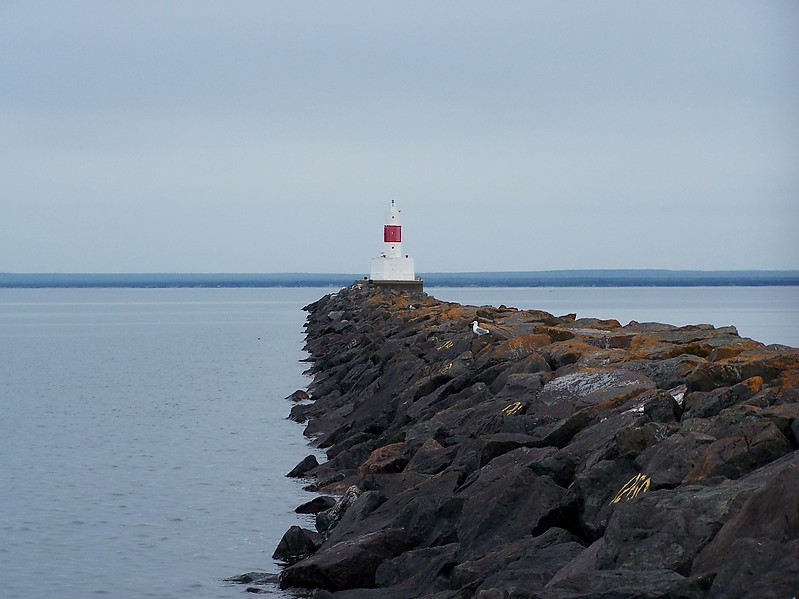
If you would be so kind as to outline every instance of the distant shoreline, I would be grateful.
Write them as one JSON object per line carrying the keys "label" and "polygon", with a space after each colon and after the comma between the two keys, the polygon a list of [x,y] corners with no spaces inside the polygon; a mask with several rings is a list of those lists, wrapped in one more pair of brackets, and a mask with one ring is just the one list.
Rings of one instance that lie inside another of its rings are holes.
{"label": "distant shoreline", "polygon": [[[615,270],[570,270],[511,272],[421,273],[426,288],[435,287],[686,287],[709,286],[799,286],[799,270],[694,271],[676,270]],[[306,287],[347,286],[354,281],[362,279],[363,275],[340,273],[329,274],[311,273],[253,273],[245,274],[205,273],[0,273],[0,288],[187,288]]]}

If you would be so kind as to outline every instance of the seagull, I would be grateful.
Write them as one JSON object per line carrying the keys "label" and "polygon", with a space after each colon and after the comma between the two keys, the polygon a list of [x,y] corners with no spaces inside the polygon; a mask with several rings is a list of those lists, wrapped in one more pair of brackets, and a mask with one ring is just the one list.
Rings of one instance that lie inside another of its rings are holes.
{"label": "seagull", "polygon": [[472,322],[472,327],[473,333],[477,335],[477,336],[481,336],[490,333],[490,331],[484,328],[479,326],[477,321],[476,320]]}

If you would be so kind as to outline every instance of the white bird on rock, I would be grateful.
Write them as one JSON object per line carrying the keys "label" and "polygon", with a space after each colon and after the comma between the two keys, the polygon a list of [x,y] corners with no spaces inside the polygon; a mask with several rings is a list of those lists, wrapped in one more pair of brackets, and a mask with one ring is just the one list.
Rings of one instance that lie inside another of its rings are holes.
{"label": "white bird on rock", "polygon": [[489,330],[479,326],[477,321],[476,320],[472,322],[472,329],[474,334],[478,336],[482,336],[483,335],[488,334],[491,332]]}

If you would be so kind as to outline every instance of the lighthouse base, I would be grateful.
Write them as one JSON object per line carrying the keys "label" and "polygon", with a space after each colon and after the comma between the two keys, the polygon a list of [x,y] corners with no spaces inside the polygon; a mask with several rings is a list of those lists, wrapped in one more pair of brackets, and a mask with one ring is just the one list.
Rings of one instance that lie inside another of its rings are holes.
{"label": "lighthouse base", "polygon": [[378,289],[384,289],[406,293],[410,295],[421,295],[423,292],[423,279],[407,280],[375,280],[369,279],[369,284]]}

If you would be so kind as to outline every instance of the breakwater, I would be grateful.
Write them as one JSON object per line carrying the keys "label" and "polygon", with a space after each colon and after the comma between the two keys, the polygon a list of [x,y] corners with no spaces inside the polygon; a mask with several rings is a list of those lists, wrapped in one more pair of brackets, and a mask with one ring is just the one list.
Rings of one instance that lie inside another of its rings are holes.
{"label": "breakwater", "polygon": [[[741,338],[733,327],[688,326],[581,319],[531,310],[468,306],[384,292],[357,283],[308,305],[307,340],[313,383],[290,414],[328,455],[325,463],[304,459],[291,474],[306,477],[322,497],[303,509],[317,513],[317,530],[290,529],[275,554],[290,563],[280,575],[281,586],[318,589],[319,598],[422,597],[526,597],[793,596],[799,573],[796,556],[799,549],[799,350]],[[475,320],[490,333],[476,336],[470,324]]]}

